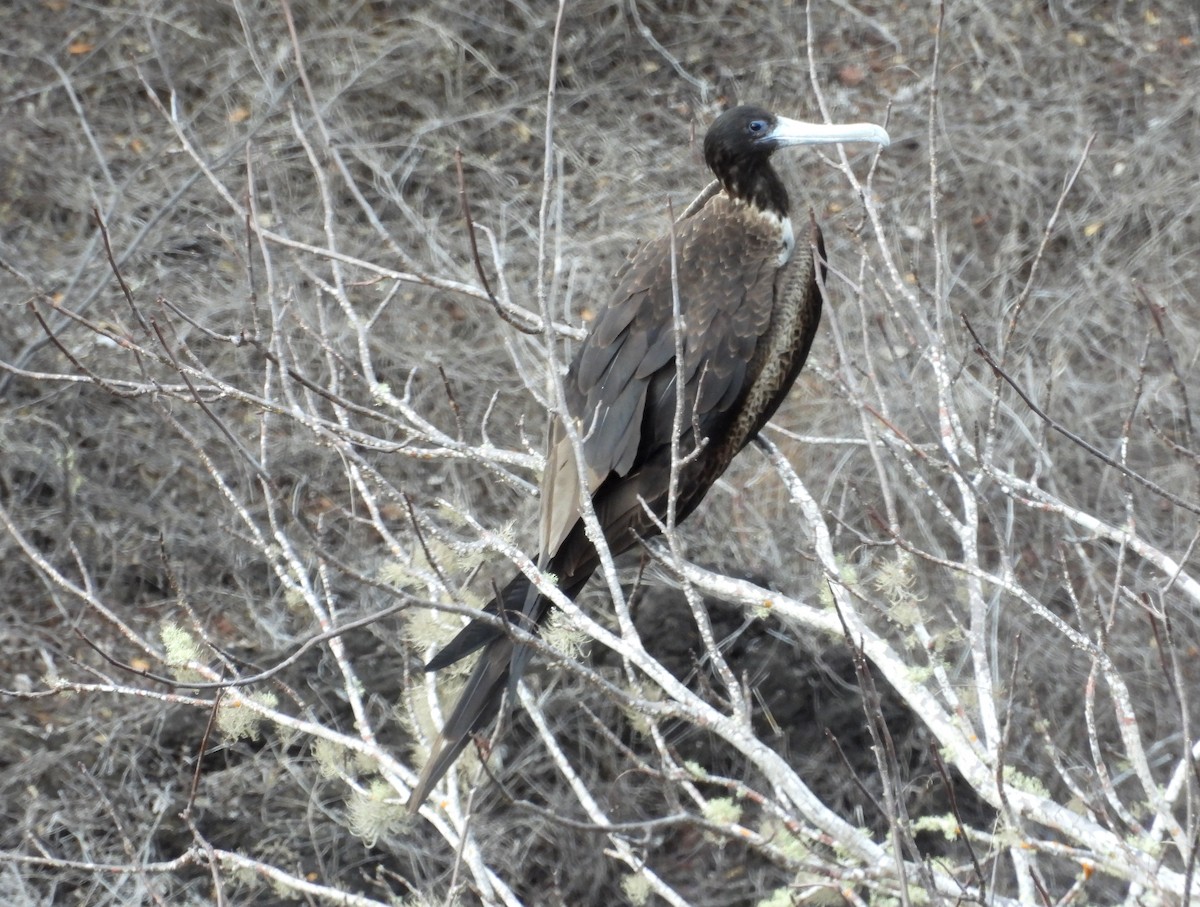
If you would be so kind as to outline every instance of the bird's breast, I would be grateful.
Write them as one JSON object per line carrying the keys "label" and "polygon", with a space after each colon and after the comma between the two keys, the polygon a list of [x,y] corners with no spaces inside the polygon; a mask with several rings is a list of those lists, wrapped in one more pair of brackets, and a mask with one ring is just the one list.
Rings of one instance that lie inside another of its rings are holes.
{"label": "bird's breast", "polygon": [[795,247],[795,238],[790,216],[759,207],[747,201],[726,196],[721,204],[714,206],[718,218],[729,220],[736,225],[735,229],[741,231],[749,248],[763,241],[772,244],[777,251],[775,260],[776,268],[783,268],[790,260]]}
{"label": "bird's breast", "polygon": [[781,245],[777,265],[781,268],[790,261],[795,245],[795,240],[790,217],[786,216],[780,219]]}

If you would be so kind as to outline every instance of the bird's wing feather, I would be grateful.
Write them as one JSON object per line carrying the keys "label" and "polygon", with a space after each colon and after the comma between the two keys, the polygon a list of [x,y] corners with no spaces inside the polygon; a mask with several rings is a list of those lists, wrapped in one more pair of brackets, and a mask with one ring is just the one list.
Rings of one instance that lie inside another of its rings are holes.
{"label": "bird's wing feather", "polygon": [[[669,233],[642,246],[623,270],[612,302],[604,309],[577,352],[565,379],[566,407],[579,434],[586,463],[587,494],[593,497],[611,475],[625,476],[670,444],[675,412],[676,346],[670,237]],[[691,217],[675,224],[676,280],[680,300],[683,332],[684,454],[696,443],[693,427],[698,427],[702,436],[713,436],[753,380],[749,365],[770,325],[780,247],[777,226],[723,195],[716,195]],[[570,442],[560,423],[552,424],[545,475],[541,530],[541,554],[548,558],[558,550],[579,518],[580,484]]]}

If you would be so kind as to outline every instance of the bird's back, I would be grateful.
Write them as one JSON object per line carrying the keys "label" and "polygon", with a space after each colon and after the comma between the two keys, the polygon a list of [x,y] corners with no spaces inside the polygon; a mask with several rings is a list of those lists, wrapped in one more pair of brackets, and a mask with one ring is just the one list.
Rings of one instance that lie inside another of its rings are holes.
{"label": "bird's back", "polygon": [[[590,493],[603,498],[605,484],[669,465],[676,414],[676,383],[682,377],[684,398],[678,454],[686,459],[700,442],[704,449],[684,466],[681,504],[690,512],[735,455],[774,413],[803,364],[820,316],[820,294],[814,277],[813,240],[807,236],[795,244],[779,219],[720,193],[666,234],[642,246],[620,273],[616,292],[575,355],[565,380],[566,406],[582,442]],[[551,447],[546,476],[557,476],[560,490],[544,518],[548,554],[554,552],[577,517],[578,481],[570,446],[560,429]],[[676,364],[675,291],[679,298],[682,368]],[[650,503],[661,489],[645,488],[645,500]],[[614,527],[623,533],[648,527]]]}

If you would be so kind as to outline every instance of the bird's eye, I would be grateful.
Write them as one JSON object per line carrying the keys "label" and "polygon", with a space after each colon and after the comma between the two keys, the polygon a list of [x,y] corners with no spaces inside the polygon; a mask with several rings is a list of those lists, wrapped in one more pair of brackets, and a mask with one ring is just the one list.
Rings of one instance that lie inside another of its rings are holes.
{"label": "bird's eye", "polygon": [[753,135],[759,135],[765,133],[767,129],[767,123],[763,120],[751,120],[747,127],[748,131]]}

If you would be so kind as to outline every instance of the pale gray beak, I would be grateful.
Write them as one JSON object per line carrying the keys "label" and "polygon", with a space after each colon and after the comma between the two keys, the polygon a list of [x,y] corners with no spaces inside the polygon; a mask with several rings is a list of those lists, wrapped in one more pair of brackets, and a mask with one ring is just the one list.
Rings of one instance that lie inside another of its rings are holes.
{"label": "pale gray beak", "polygon": [[865,142],[886,146],[890,144],[888,133],[880,126],[868,123],[840,124],[811,123],[779,117],[768,139],[781,147],[794,145]]}

